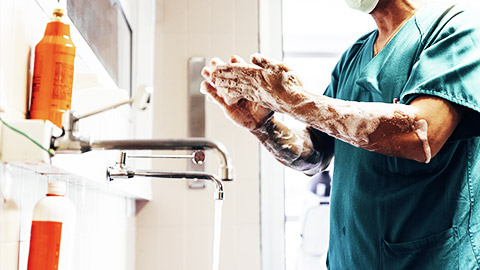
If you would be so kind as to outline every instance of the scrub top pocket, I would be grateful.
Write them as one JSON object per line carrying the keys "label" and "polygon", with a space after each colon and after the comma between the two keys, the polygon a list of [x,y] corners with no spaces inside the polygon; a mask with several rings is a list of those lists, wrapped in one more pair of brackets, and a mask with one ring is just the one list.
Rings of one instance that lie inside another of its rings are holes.
{"label": "scrub top pocket", "polygon": [[403,243],[389,243],[385,240],[382,245],[382,269],[389,270],[413,270],[417,269],[420,270],[437,269],[449,270],[460,269],[459,264],[459,252],[458,229],[456,226],[449,229],[422,239]]}

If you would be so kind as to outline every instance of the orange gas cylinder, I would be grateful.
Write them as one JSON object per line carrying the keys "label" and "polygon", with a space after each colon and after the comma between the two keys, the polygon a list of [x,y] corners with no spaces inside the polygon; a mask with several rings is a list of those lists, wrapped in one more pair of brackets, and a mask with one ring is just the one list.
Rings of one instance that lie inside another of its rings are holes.
{"label": "orange gas cylinder", "polygon": [[71,108],[71,99],[73,82],[75,47],[70,38],[70,27],[60,21],[63,15],[63,10],[59,9],[54,9],[52,21],[47,24],[44,37],[35,47],[35,56],[30,117],[32,119],[40,119],[49,120],[60,128],[62,127],[62,113]]}

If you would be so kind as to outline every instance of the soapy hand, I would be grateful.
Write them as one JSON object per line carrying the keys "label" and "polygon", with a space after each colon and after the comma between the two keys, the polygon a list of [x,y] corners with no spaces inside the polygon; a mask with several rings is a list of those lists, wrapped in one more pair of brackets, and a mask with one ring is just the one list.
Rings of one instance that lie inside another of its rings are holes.
{"label": "soapy hand", "polygon": [[218,63],[211,72],[212,83],[216,88],[218,93],[228,105],[232,104],[243,98],[260,104],[265,107],[271,110],[285,113],[290,111],[291,105],[302,101],[300,97],[303,90],[302,84],[294,72],[282,63],[272,60],[267,59],[259,54],[254,54],[251,58],[252,65],[243,61],[239,61],[228,64]]}
{"label": "soapy hand", "polygon": [[[231,98],[224,89],[218,89],[215,84],[215,79],[212,75],[213,71],[220,65],[225,66],[228,64],[217,58],[215,58],[210,61],[210,66],[203,69],[202,74],[205,79],[202,83],[202,92],[207,93],[223,108],[225,113],[237,124],[250,130],[254,130],[262,126],[273,115],[273,111],[270,110],[263,107],[259,104],[245,99],[240,95],[234,95]],[[238,56],[232,56],[228,65],[236,65],[247,66],[246,62]]]}
{"label": "soapy hand", "polygon": [[[310,131],[305,128],[298,128],[294,129],[286,127],[281,121],[274,119],[272,110],[267,109],[258,103],[245,99],[244,93],[228,87],[218,87],[218,82],[223,80],[215,76],[220,69],[232,67],[239,70],[252,71],[256,76],[260,76],[264,66],[268,66],[272,69],[276,69],[277,74],[290,71],[285,67],[279,64],[275,66],[256,57],[253,62],[258,66],[248,64],[239,57],[233,56],[228,64],[217,58],[212,59],[210,66],[203,69],[202,74],[206,80],[202,82],[202,90],[207,93],[217,102],[221,105],[227,115],[236,123],[249,129],[260,141],[281,163],[311,175],[325,168],[329,163],[333,154],[333,150],[326,153],[322,153],[313,147],[313,143],[310,137]],[[235,81],[248,81],[250,75],[245,74],[240,78],[231,78]],[[257,90],[253,87],[244,87],[249,91]]]}

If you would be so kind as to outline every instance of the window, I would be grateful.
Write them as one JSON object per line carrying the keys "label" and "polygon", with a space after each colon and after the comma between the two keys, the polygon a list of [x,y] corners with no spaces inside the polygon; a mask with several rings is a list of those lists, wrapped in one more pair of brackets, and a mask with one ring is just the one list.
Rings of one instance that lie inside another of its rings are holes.
{"label": "window", "polygon": [[103,66],[119,88],[128,89],[131,95],[132,84],[132,30],[123,10],[119,0],[92,0],[78,1],[68,0],[67,5],[68,15],[99,60]]}

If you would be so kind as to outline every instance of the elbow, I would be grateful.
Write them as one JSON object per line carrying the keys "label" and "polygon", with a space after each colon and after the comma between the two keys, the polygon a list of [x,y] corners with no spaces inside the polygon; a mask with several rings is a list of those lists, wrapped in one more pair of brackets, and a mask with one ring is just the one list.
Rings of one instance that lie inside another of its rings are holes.
{"label": "elbow", "polygon": [[408,157],[405,158],[410,159],[416,161],[420,163],[424,163],[428,164],[430,161],[432,157],[428,157],[424,154],[419,154],[421,155],[417,155]]}
{"label": "elbow", "polygon": [[368,142],[362,148],[390,156],[408,159],[423,163],[429,163],[432,157],[432,154],[436,154],[441,146],[431,148],[432,146],[436,146],[435,142],[430,142],[425,130],[417,128],[406,132],[391,125],[384,124],[377,129],[373,133],[369,135]]}
{"label": "elbow", "polygon": [[426,141],[419,140],[418,138],[413,137],[407,138],[404,136],[400,137],[395,137],[388,140],[378,141],[374,143],[370,144],[364,148],[368,150],[383,154],[394,157],[407,159],[416,161],[422,163],[429,163],[431,159],[438,153],[439,148],[431,148],[430,144]]}
{"label": "elbow", "polygon": [[424,151],[417,151],[415,156],[412,156],[411,159],[423,163],[427,163],[427,164],[439,153],[443,146],[445,142],[441,142],[432,141],[428,142],[422,142],[422,147],[420,148]]}

